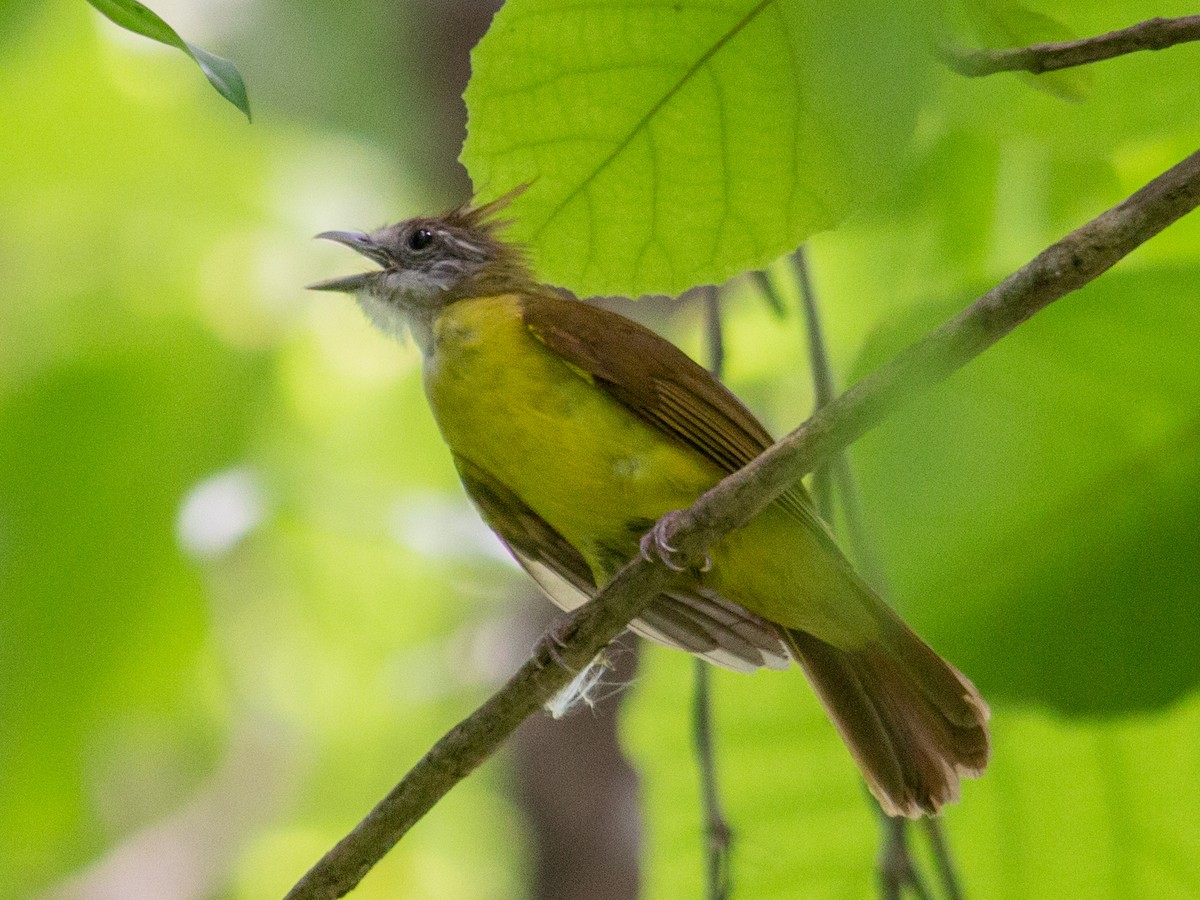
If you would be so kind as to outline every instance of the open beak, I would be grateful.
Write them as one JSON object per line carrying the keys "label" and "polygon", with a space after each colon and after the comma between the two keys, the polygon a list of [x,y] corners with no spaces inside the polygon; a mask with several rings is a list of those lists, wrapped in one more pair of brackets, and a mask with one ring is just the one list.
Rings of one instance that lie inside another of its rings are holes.
{"label": "open beak", "polygon": [[[386,252],[374,242],[370,236],[362,232],[328,231],[315,236],[316,239],[328,240],[347,246],[383,267],[390,265],[390,260]],[[375,271],[361,273],[319,281],[305,286],[311,290],[356,293],[377,279],[381,273]]]}

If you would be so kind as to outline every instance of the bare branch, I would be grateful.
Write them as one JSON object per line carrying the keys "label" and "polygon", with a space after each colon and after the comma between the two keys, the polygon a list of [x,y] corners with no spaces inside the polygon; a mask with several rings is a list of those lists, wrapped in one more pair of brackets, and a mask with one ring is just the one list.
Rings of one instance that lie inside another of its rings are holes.
{"label": "bare branch", "polygon": [[939,52],[944,63],[958,73],[968,77],[979,77],[1006,71],[1022,71],[1036,74],[1085,65],[1139,51],[1164,49],[1178,44],[1200,40],[1200,14],[1176,18],[1154,18],[1123,29],[1088,38],[1069,41],[1035,44],[1027,47],[992,50],[973,50],[951,46],[942,47]]}
{"label": "bare branch", "polygon": [[563,626],[541,640],[533,654],[507,682],[481,706],[442,737],[356,827],[332,848],[286,895],[287,900],[332,900],[346,895],[448,791],[496,752],[519,725],[556,694],[636,617],[666,585],[671,574],[666,568],[638,559],[624,567],[597,597],[574,613]]}
{"label": "bare branch", "polygon": [[[754,516],[815,465],[848,446],[912,398],[941,381],[1044,307],[1093,280],[1130,252],[1200,204],[1200,155],[1197,151],[1121,203],[1057,242],[971,305],[819,411],[748,466],[732,474],[674,519],[668,540],[690,562],[699,565],[712,543]],[[290,900],[343,897],[440,798],[497,750],[518,724],[569,682],[573,674],[605,646],[666,587],[671,573],[662,565],[636,558],[619,571],[595,598],[570,617],[558,634],[541,642],[533,655],[497,693],[445,735],[360,824],[317,863],[287,895]]]}

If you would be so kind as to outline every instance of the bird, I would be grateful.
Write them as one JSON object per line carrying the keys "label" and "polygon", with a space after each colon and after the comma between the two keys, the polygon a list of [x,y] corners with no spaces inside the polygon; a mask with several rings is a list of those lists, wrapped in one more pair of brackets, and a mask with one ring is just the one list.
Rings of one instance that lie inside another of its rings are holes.
{"label": "bird", "polygon": [[742,402],[705,369],[660,335],[622,315],[570,297],[537,279],[525,248],[506,237],[509,205],[520,189],[488,202],[467,202],[440,215],[414,217],[370,232],[326,231],[316,237],[347,246],[377,266],[367,271],[310,284],[309,289],[353,294],[368,319],[388,336],[411,334],[422,354],[424,392],[467,494],[486,523],[548,597],[564,611],[584,605],[630,558],[649,553],[673,569],[669,584],[629,626],[640,636],[740,672],[800,665],[885,814],[913,818],[935,814],[960,796],[961,779],[981,776],[990,756],[989,708],[971,681],[914,633],[852,567],[799,481],[749,523],[715,542],[702,566],[678,566],[655,523],[692,503],[722,478],[748,464],[773,443],[772,437]]}

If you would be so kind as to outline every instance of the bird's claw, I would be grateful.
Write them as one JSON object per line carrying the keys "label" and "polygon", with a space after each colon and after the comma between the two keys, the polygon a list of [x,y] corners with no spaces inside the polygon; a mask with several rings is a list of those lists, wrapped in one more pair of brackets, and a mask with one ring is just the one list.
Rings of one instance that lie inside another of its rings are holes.
{"label": "bird's claw", "polygon": [[568,623],[564,621],[551,626],[538,640],[534,647],[534,653],[539,654],[543,649],[557,665],[570,672],[574,671],[566,662],[560,651],[567,646],[566,627]]}
{"label": "bird's claw", "polygon": [[680,564],[674,559],[679,549],[668,543],[668,533],[666,517],[656,523],[642,538],[640,542],[640,554],[642,558],[651,563],[661,563],[672,571],[681,572],[685,570],[686,566]]}
{"label": "bird's claw", "polygon": [[[680,549],[670,544],[670,536],[677,526],[680,511],[672,511],[661,517],[640,541],[640,556],[650,563],[660,563],[670,570],[676,572],[686,572],[690,567],[680,561]],[[713,567],[713,563],[710,555],[706,554],[699,571],[708,573]]]}

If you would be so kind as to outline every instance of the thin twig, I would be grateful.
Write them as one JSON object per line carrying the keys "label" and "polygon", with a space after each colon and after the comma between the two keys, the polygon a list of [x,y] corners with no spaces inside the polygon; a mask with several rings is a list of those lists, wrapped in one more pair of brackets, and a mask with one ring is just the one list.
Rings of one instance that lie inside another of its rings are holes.
{"label": "thin twig", "polygon": [[[816,474],[826,471],[828,494],[823,498],[818,495],[818,511],[827,522],[833,524],[833,488],[835,484],[842,502],[843,519],[850,536],[850,544],[862,568],[864,556],[870,561],[871,569],[863,572],[869,583],[882,592],[882,569],[866,530],[857,484],[845,450],[823,463]],[[907,820],[890,818],[883,813],[876,801],[868,795],[867,801],[878,814],[881,830],[881,849],[879,863],[880,890],[883,900],[898,900],[906,886],[919,898],[929,897],[924,881],[911,856],[907,841]],[[820,408],[831,400],[835,389],[835,380],[825,338],[820,309],[807,260],[807,254],[803,245],[793,253],[793,263],[804,309],[816,406]],[[824,498],[825,508],[819,505]]]}
{"label": "thin twig", "polygon": [[848,544],[853,548],[856,567],[865,579],[884,597],[890,594],[888,579],[877,548],[867,529],[858,482],[854,474],[847,454],[841,454],[832,462],[833,476],[842,509]]}
{"label": "thin twig", "polygon": [[1164,49],[1178,44],[1200,40],[1200,14],[1176,18],[1154,18],[1129,27],[1093,37],[1063,42],[1041,43],[1025,47],[993,50],[974,50],[951,46],[940,47],[940,54],[944,63],[958,73],[968,77],[979,77],[1006,71],[1021,71],[1037,74],[1084,65],[1139,51]]}
{"label": "thin twig", "polygon": [[958,876],[956,865],[946,839],[940,820],[930,817],[923,822],[943,885],[947,900],[964,900],[964,896]]}
{"label": "thin twig", "polygon": [[705,307],[705,327],[709,369],[712,375],[719,380],[723,378],[726,354],[721,306],[721,295],[717,288],[709,285],[701,289]]}
{"label": "thin twig", "polygon": [[787,308],[782,298],[775,289],[765,270],[752,270],[749,274],[749,279],[757,288],[760,295],[766,300],[769,307],[777,318],[784,319],[787,315]]}
{"label": "thin twig", "polygon": [[814,405],[819,408],[832,401],[836,392],[832,368],[808,262],[806,248],[802,244],[793,254],[792,259],[802,305],[806,319],[806,332],[809,351],[810,369],[814,392]]}
{"label": "thin twig", "polygon": [[[834,396],[834,383],[831,365],[820,320],[808,265],[805,247],[801,245],[794,253],[792,259],[805,318],[811,377],[814,394],[814,408],[818,409],[831,401]],[[833,476],[839,454],[825,462],[814,471],[812,479],[812,492],[817,509],[822,518],[832,525],[834,521]]]}
{"label": "thin twig", "polygon": [[906,886],[920,900],[930,900],[931,896],[914,866],[907,840],[907,820],[881,815],[883,837],[878,865],[880,892],[882,900],[900,900]]}
{"label": "thin twig", "polygon": [[[813,467],[848,446],[907,402],[941,381],[1044,307],[1095,279],[1124,256],[1200,204],[1200,155],[1197,151],[1122,202],[1060,240],[964,310],[827,405],[745,468],[726,478],[689,508],[670,519],[663,538],[679,550],[677,562],[700,566],[709,547],[726,533],[746,523]],[[440,798],[498,749],[517,726],[559,690],[666,587],[671,574],[666,566],[637,557],[624,567],[550,639],[542,640],[533,655],[497,693],[445,735],[359,825],[322,858],[289,893],[291,900],[343,897]]]}
{"label": "thin twig", "polygon": [[[731,892],[731,849],[733,834],[723,811],[717,775],[711,706],[711,666],[704,659],[694,658],[693,738],[700,776],[707,859],[707,897],[711,900],[727,900]],[[707,286],[701,290],[705,308],[705,325],[710,371],[719,379],[723,372],[725,352],[719,293],[715,287]]]}
{"label": "thin twig", "polygon": [[723,812],[716,772],[711,713],[711,665],[699,657],[693,660],[694,674],[693,736],[700,772],[706,846],[706,867],[707,897],[711,900],[726,900],[730,897],[732,884],[731,855],[733,833]]}

